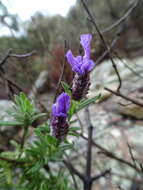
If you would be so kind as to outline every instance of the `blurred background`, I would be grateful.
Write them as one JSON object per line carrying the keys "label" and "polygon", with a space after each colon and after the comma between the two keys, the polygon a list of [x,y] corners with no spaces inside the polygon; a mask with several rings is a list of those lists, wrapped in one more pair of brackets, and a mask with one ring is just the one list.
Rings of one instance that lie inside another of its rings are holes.
{"label": "blurred background", "polygon": [[[57,82],[59,75],[59,70],[56,70],[56,65],[63,61],[65,41],[66,40],[69,47],[76,52],[80,47],[78,42],[80,34],[89,32],[94,34],[94,29],[92,23],[87,19],[87,15],[80,2],[75,0],[45,1],[47,0],[37,0],[35,4],[33,1],[4,0],[0,2],[0,50],[1,58],[7,50],[12,49],[12,53],[23,54],[36,50],[38,53],[27,60],[15,59],[11,61],[11,58],[5,65],[7,74],[11,76],[15,81],[22,85],[25,90],[28,91],[34,81],[42,70],[48,70],[51,80],[50,86],[54,87]],[[101,31],[105,30],[104,36],[107,41],[110,42],[114,39],[116,31],[122,26],[122,34],[116,45],[116,47],[121,57],[128,57],[132,58],[142,55],[143,31],[142,23],[143,19],[142,11],[143,7],[143,1],[140,0],[138,5],[131,15],[118,25],[110,29],[110,26],[123,17],[136,0],[133,0],[90,0],[86,0],[87,4],[97,21],[97,23]],[[94,35],[94,40],[92,52],[95,60],[102,54],[104,50],[97,35]],[[5,98],[3,87],[0,87],[0,98]],[[68,71],[67,73],[66,80],[70,80]],[[27,72],[21,75],[23,68]],[[26,75],[28,71],[30,74]]]}
{"label": "blurred background", "polygon": [[[3,119],[8,117],[3,114],[3,111],[11,105],[9,100],[11,100],[13,94],[18,93],[21,88],[29,96],[38,97],[43,109],[50,110],[53,99],[65,59],[65,52],[70,48],[77,55],[81,50],[79,42],[80,35],[84,33],[93,33],[92,48],[92,59],[96,62],[99,57],[102,56],[105,50],[101,41],[95,30],[93,24],[88,18],[88,16],[80,0],[27,0],[23,1],[13,0],[0,0],[0,65],[1,69],[0,82],[0,118]],[[85,0],[85,1],[106,41],[109,45],[117,38],[114,48],[113,57],[122,78],[122,89],[125,94],[143,102],[143,85],[142,87],[143,71],[143,0]],[[127,141],[131,145],[138,161],[143,162],[142,153],[142,146],[143,122],[143,108],[137,106],[114,96],[104,90],[105,85],[116,91],[118,84],[118,80],[108,56],[105,56],[103,60],[95,68],[91,75],[91,87],[88,96],[92,97],[100,93],[103,94],[99,104],[90,107],[92,121],[96,129],[94,137],[98,143],[100,143],[110,150],[117,152],[117,154],[126,159],[132,161],[128,150]],[[112,167],[114,171],[114,182],[110,179],[105,181],[101,179],[101,183],[96,183],[96,190],[105,189],[113,190],[120,189],[129,189],[133,190],[142,189],[142,182],[136,172],[108,159],[103,158],[103,155],[99,156],[95,149],[93,163],[96,167],[92,172],[97,173],[106,167],[108,161],[108,167]],[[0,133],[0,142],[8,147],[8,141],[14,133],[14,139],[18,139],[17,130],[11,132],[7,129],[3,128]],[[68,64],[66,64],[63,79],[66,83],[71,84],[73,74]],[[84,151],[80,153],[81,158],[76,164],[81,170],[84,162],[82,157],[85,153],[84,143],[78,142],[78,146]],[[9,51],[13,52],[6,61],[3,60]],[[20,57],[19,55],[26,55],[31,52],[31,56]],[[81,113],[80,118],[84,118],[83,113]]]}

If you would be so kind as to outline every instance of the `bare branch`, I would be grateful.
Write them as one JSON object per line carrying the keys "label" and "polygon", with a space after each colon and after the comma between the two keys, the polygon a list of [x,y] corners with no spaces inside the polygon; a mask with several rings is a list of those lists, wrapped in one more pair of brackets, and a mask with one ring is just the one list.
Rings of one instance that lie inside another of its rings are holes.
{"label": "bare branch", "polygon": [[133,7],[130,7],[126,13],[118,20],[110,26],[102,30],[101,31],[102,34],[110,31],[119,25],[129,17],[129,16],[134,10],[137,6],[139,2],[139,0],[138,0],[134,2],[132,6]]}
{"label": "bare branch", "polygon": [[67,168],[75,174],[83,181],[85,180],[83,174],[82,174],[75,168],[74,167],[71,163],[66,160],[63,160],[63,162],[67,167]]}
{"label": "bare branch", "polygon": [[111,174],[111,170],[109,169],[106,170],[100,174],[93,177],[92,178],[93,181],[95,181],[101,178],[102,177],[106,177],[106,176]]}
{"label": "bare branch", "polygon": [[[142,171],[131,163],[126,160],[123,159],[115,155],[114,153],[109,151],[94,141],[92,139],[92,145],[99,149],[100,151],[101,149],[101,153],[102,153],[108,157],[113,159],[119,162],[128,166],[129,166],[135,170],[139,173],[142,173]],[[88,138],[81,134],[82,135],[80,135],[83,139],[88,140]]]}
{"label": "bare branch", "polygon": [[118,35],[115,39],[112,40],[114,41],[112,41],[110,46],[109,46],[108,50],[107,50],[96,60],[95,65],[97,65],[101,63],[104,59],[107,55],[108,57],[109,52],[112,50],[116,43],[118,39]]}
{"label": "bare branch", "polygon": [[5,63],[9,57],[11,52],[12,52],[12,49],[8,49],[10,50],[6,50],[8,51],[6,52],[4,57],[3,57],[1,61],[0,59],[0,68],[3,72],[2,67]]}
{"label": "bare branch", "polygon": [[131,102],[141,107],[143,107],[143,103],[142,103],[139,101],[138,101],[126,96],[119,92],[114,91],[108,88],[103,88],[106,90],[117,96],[121,97],[126,100]]}
{"label": "bare branch", "polygon": [[137,164],[133,154],[132,149],[129,143],[127,142],[128,147],[131,158],[135,166],[136,168],[137,166]]}
{"label": "bare branch", "polygon": [[95,28],[100,38],[105,50],[106,52],[106,50],[109,51],[108,54],[110,59],[112,63],[112,65],[115,71],[118,78],[119,84],[118,89],[117,87],[117,91],[119,91],[122,85],[122,81],[116,65],[109,50],[109,48],[104,38],[97,25],[96,22],[88,8],[84,0],[81,0],[82,3],[84,8],[86,11],[90,19],[93,24],[93,25]]}
{"label": "bare branch", "polygon": [[34,51],[24,54],[12,54],[12,53],[8,56],[10,57],[23,58],[29,57],[34,55],[38,53],[37,52],[36,50],[32,50]]}
{"label": "bare branch", "polygon": [[[66,57],[65,57],[62,68],[61,74],[59,78],[58,84],[57,85],[55,94],[54,101],[54,103],[58,94],[58,92],[61,82],[62,81],[65,69],[65,67],[67,60],[66,62]],[[65,39],[65,53],[67,50],[67,43]]]}

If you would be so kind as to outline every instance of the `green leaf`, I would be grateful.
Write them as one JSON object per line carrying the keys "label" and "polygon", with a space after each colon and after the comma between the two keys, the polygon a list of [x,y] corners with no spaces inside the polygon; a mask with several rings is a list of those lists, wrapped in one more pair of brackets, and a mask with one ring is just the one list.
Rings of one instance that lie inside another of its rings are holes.
{"label": "green leaf", "polygon": [[45,116],[47,116],[47,114],[45,113],[38,113],[40,114],[36,114],[36,115],[32,117],[32,121],[36,121],[35,120]]}
{"label": "green leaf", "polygon": [[57,144],[58,140],[54,137],[50,135],[47,135],[46,137],[48,142],[51,144]]}
{"label": "green leaf", "polygon": [[68,113],[68,119],[70,122],[71,117],[77,112],[93,103],[95,103],[101,96],[101,94],[99,94],[99,95],[94,97],[90,99],[82,100],[84,101],[79,102],[72,100],[70,109]]}
{"label": "green leaf", "polygon": [[79,127],[71,127],[70,126],[69,131],[74,131],[74,132],[82,129]]}
{"label": "green leaf", "polygon": [[68,123],[72,124],[77,122],[77,119],[75,119],[71,121]]}
{"label": "green leaf", "polygon": [[73,132],[69,132],[68,135],[78,137],[80,137],[80,134]]}
{"label": "green leaf", "polygon": [[16,121],[0,121],[0,126],[22,126],[24,124],[22,122]]}
{"label": "green leaf", "polygon": [[22,145],[13,140],[10,141],[11,145],[13,145],[13,147],[14,147],[18,150],[20,150],[21,146]]}
{"label": "green leaf", "polygon": [[43,124],[39,126],[37,126],[39,127],[35,129],[35,133],[37,130],[38,132],[46,134],[46,133],[49,134],[50,132],[50,125],[47,123],[45,123]]}
{"label": "green leaf", "polygon": [[81,129],[80,127],[70,127],[69,130],[68,135],[79,137],[80,135],[81,134],[77,133],[78,130],[82,130]]}
{"label": "green leaf", "polygon": [[63,151],[67,150],[75,148],[74,147],[74,145],[72,144],[62,144],[59,146],[62,150]]}
{"label": "green leaf", "polygon": [[69,111],[68,114],[68,120],[70,120],[73,115],[76,111],[76,106],[77,108],[78,102],[73,100],[71,102],[71,106]]}
{"label": "green leaf", "polygon": [[61,84],[65,92],[69,94],[70,96],[71,94],[71,90],[70,86],[66,83],[62,81],[61,80]]}
{"label": "green leaf", "polygon": [[101,96],[101,94],[98,95],[90,99],[85,100],[80,102],[78,105],[76,109],[76,111],[78,111],[84,108],[97,101]]}
{"label": "green leaf", "polygon": [[12,183],[12,176],[11,169],[9,168],[5,168],[4,172],[6,177],[7,183],[10,184]]}
{"label": "green leaf", "polygon": [[39,160],[35,163],[33,167],[28,170],[27,174],[31,174],[36,172],[40,172],[39,171],[42,167],[44,165],[44,161],[45,160],[41,159]]}
{"label": "green leaf", "polygon": [[[9,115],[11,115],[14,119],[16,121],[20,123],[21,123],[22,126],[26,127],[32,124],[35,120],[39,119],[39,118],[48,115],[45,113],[38,113],[36,108],[32,100],[28,99],[24,93],[20,93],[19,95],[15,95],[14,99],[15,103],[10,111],[9,109],[8,111]],[[17,122],[16,125],[18,125]]]}

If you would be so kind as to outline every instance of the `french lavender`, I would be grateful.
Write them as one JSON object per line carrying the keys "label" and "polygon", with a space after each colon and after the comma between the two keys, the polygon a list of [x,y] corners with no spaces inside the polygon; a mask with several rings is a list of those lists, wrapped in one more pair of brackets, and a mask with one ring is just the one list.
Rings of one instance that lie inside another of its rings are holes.
{"label": "french lavender", "polygon": [[53,104],[52,109],[51,125],[52,127],[52,135],[61,141],[65,138],[68,132],[69,125],[68,124],[66,120],[67,118],[67,112],[69,111],[70,107],[70,97],[67,93],[63,93],[59,95],[56,100],[55,104]]}
{"label": "french lavender", "polygon": [[80,42],[84,50],[84,54],[85,55],[81,56],[74,57],[70,49],[66,55],[68,61],[72,68],[72,69],[74,72],[75,73],[72,86],[72,98],[75,100],[81,100],[88,92],[90,84],[90,74],[89,76],[90,71],[95,67],[94,61],[90,59],[91,46],[90,45],[92,39],[92,35],[90,34],[82,34],[80,37]]}

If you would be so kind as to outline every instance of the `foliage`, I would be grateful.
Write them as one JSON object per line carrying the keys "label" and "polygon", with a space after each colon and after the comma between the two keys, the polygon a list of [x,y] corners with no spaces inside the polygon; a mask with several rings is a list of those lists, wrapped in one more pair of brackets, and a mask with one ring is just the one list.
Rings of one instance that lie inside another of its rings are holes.
{"label": "foliage", "polygon": [[[12,189],[17,190],[22,190],[26,189],[31,190],[46,190],[50,189],[61,190],[74,190],[70,186],[69,179],[70,181],[69,175],[65,175],[66,170],[62,167],[57,167],[55,170],[54,164],[62,162],[67,151],[74,149],[74,144],[66,140],[60,144],[59,140],[52,136],[51,135],[51,131],[49,121],[44,122],[43,124],[38,126],[34,131],[33,140],[28,139],[29,127],[33,122],[41,117],[47,115],[43,113],[38,113],[33,101],[29,100],[24,93],[20,93],[14,97],[14,104],[12,109],[7,112],[13,117],[13,121],[6,122],[0,120],[0,125],[4,125],[8,126],[17,125],[20,127],[24,127],[24,134],[25,137],[23,146],[20,144],[13,140],[11,141],[14,151],[5,151],[0,154],[0,188],[4,190]],[[93,98],[95,99],[86,100],[76,104],[76,110],[72,112],[73,106],[69,112],[69,117],[72,117],[75,112],[81,109],[98,99],[99,97]],[[70,127],[69,131],[69,135],[77,136],[77,131],[81,129],[78,127]],[[66,91],[67,84],[63,83]],[[26,130],[26,136],[25,134]]]}

